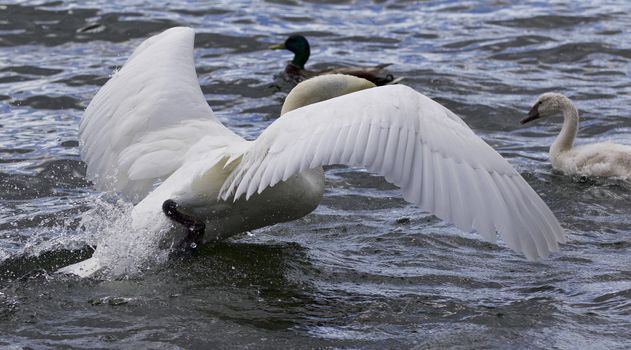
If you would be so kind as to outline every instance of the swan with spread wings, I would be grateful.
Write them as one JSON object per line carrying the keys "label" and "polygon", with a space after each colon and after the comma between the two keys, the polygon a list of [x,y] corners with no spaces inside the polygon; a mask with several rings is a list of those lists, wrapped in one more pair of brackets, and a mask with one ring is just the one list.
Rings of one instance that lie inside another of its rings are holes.
{"label": "swan with spread wings", "polygon": [[[198,243],[221,239],[246,231],[303,217],[318,207],[324,191],[324,165],[335,164],[364,167],[398,186],[406,200],[467,232],[475,230],[487,240],[494,241],[498,232],[508,246],[534,260],[558,249],[558,243],[566,241],[564,232],[548,207],[512,166],[478,136],[455,114],[429,98],[404,85],[377,87],[364,79],[342,75],[327,75],[307,80],[290,92],[277,119],[255,141],[247,141],[222,125],[208,105],[198,83],[193,58],[194,30],[180,27],[170,29],[143,42],[118,72],[101,88],[86,110],[80,125],[81,156],[87,164],[87,174],[99,189],[118,192],[136,204],[131,214],[132,226],[127,238],[130,242],[142,236],[157,242],[179,230]],[[88,277],[107,266],[100,243],[92,258],[64,268],[59,271]],[[141,255],[146,247],[125,249],[124,254]],[[105,236],[102,246],[111,246]]]}

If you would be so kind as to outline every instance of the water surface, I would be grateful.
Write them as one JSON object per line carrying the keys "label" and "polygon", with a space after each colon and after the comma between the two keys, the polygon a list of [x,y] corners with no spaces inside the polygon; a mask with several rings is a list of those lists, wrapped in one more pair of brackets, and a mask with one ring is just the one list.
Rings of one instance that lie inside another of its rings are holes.
{"label": "water surface", "polygon": [[[556,90],[573,98],[581,114],[580,143],[610,139],[631,144],[631,44],[628,33],[631,22],[631,4],[624,1],[582,2],[481,2],[427,1],[322,2],[295,0],[262,2],[230,1],[220,2],[172,1],[165,5],[152,2],[95,0],[78,3],[68,1],[3,3],[0,13],[0,345],[40,349],[171,348],[496,348],[618,349],[631,348],[631,185],[617,181],[566,177],[551,170],[546,152],[559,128],[559,118],[521,127],[518,122],[541,92]],[[195,55],[199,79],[209,104],[227,126],[251,140],[277,117],[287,87],[274,78],[292,55],[266,49],[292,33],[304,33],[312,42],[311,66],[392,63],[391,74],[406,77],[405,83],[454,110],[481,136],[513,164],[555,213],[570,237],[560,253],[533,264],[501,245],[485,243],[477,235],[464,233],[407,203],[383,179],[356,168],[333,167],[327,171],[327,191],[321,207],[301,220],[254,231],[217,245],[203,247],[188,259],[176,259],[137,275],[105,280],[78,279],[51,274],[57,267],[89,257],[93,245],[129,212],[129,205],[95,190],[85,176],[85,167],[78,155],[78,126],[82,111],[102,84],[143,39],[175,25],[193,26],[197,31]]]}

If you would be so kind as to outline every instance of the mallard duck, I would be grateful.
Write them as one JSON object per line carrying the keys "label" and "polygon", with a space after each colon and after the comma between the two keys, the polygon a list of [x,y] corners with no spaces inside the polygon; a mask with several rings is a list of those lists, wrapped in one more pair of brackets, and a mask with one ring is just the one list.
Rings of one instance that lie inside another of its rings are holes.
{"label": "mallard duck", "polygon": [[626,145],[609,142],[586,144],[574,147],[574,143],[577,133],[579,121],[579,115],[577,110],[570,99],[560,93],[545,93],[539,97],[531,109],[527,117],[522,120],[522,124],[538,119],[561,113],[564,118],[563,125],[559,134],[551,146],[549,153],[552,167],[568,175],[573,175],[601,177],[613,177],[626,180],[631,179],[631,145]]}
{"label": "mallard duck", "polygon": [[395,79],[391,74],[385,74],[384,69],[392,64],[388,63],[370,67],[343,67],[318,71],[313,71],[305,69],[305,65],[309,58],[310,54],[310,46],[306,38],[301,35],[291,35],[286,39],[284,43],[270,46],[269,49],[285,49],[294,53],[294,57],[292,61],[288,63],[284,72],[300,81],[319,75],[332,74],[344,74],[354,76],[368,80],[378,86],[393,84],[402,80],[402,78]]}
{"label": "mallard duck", "polygon": [[404,85],[378,86],[364,79],[346,75],[325,75],[303,81],[288,94],[279,117],[253,141],[246,140],[224,126],[209,107],[197,80],[193,56],[194,30],[178,26],[144,41],[124,65],[99,91],[87,107],[80,124],[81,156],[87,165],[87,174],[99,189],[117,192],[136,204],[131,212],[130,227],[118,228],[109,236],[105,236],[90,259],[62,268],[59,272],[88,276],[102,270],[117,274],[127,273],[159,258],[166,249],[190,238],[197,244],[223,239],[243,232],[306,216],[318,206],[324,194],[325,182],[323,165],[338,164],[365,167],[400,187],[404,199],[464,230],[477,230],[486,240],[495,241],[497,231],[509,247],[533,260],[558,250],[558,243],[565,240],[563,230],[548,207],[512,166],[470,129],[458,116],[431,99]]}

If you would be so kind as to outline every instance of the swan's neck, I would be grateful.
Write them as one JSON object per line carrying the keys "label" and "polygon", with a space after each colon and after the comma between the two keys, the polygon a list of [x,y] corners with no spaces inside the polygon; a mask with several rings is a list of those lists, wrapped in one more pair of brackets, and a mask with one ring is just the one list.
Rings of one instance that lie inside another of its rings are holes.
{"label": "swan's neck", "polygon": [[561,110],[564,117],[563,125],[561,131],[553,143],[550,149],[550,153],[553,157],[558,154],[569,150],[572,148],[577,133],[579,120],[578,112],[571,102],[567,103],[564,103]]}

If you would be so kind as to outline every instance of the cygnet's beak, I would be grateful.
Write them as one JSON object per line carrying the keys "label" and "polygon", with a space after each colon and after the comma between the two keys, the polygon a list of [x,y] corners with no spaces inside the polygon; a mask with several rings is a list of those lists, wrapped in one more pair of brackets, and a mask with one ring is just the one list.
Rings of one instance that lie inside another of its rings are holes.
{"label": "cygnet's beak", "polygon": [[274,50],[282,49],[286,49],[286,47],[284,43],[282,43],[280,44],[272,45],[267,48]]}
{"label": "cygnet's beak", "polygon": [[519,122],[522,124],[524,124],[537,119],[541,118],[541,117],[538,110],[538,106],[537,104],[533,106],[529,112],[527,117],[526,117]]}

